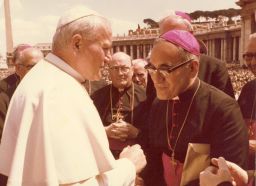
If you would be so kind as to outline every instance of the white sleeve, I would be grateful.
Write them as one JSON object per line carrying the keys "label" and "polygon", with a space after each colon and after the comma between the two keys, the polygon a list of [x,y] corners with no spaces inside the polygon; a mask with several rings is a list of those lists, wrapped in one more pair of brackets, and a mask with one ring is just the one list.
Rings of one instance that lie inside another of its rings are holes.
{"label": "white sleeve", "polygon": [[103,182],[100,186],[132,186],[135,184],[136,172],[134,164],[129,160],[125,158],[121,158],[123,159],[116,160],[116,167],[110,171],[106,172],[100,176]]}
{"label": "white sleeve", "polygon": [[87,181],[82,181],[78,183],[73,184],[69,184],[61,185],[59,186],[134,186],[135,182],[136,173],[134,164],[129,160],[125,158],[121,158],[123,159],[116,160],[116,164],[115,168],[109,171],[105,172],[101,174],[86,180]]}

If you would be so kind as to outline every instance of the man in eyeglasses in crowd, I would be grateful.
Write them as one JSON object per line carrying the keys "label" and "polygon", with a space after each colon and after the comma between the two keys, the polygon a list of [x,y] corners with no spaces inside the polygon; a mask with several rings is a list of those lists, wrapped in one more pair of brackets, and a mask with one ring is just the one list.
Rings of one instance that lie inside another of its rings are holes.
{"label": "man in eyeglasses in crowd", "polygon": [[[238,101],[239,104],[244,118],[248,128],[249,138],[250,151],[249,162],[249,168],[251,169],[255,169],[255,163],[256,141],[256,79],[253,79],[253,80],[245,84],[242,89]],[[243,58],[245,63],[248,67],[251,72],[256,76],[256,33],[250,35],[248,44],[245,51],[243,55]]]}
{"label": "man in eyeglasses in crowd", "polygon": [[[217,157],[221,156],[228,160],[232,161],[245,168],[247,162],[248,146],[247,131],[238,105],[235,100],[218,89],[210,85],[205,83],[198,78],[200,51],[198,42],[193,35],[189,32],[181,30],[173,30],[167,32],[160,36],[155,42],[151,53],[150,62],[146,67],[153,81],[159,101],[153,102],[148,121],[149,140],[150,150],[148,156],[148,161],[146,185],[161,185],[176,186],[180,185],[181,177],[186,154],[189,143],[210,144],[210,157]],[[198,183],[198,180],[194,180],[187,185]]]}
{"label": "man in eyeglasses in crowd", "polygon": [[132,82],[133,72],[132,61],[130,56],[123,52],[116,52],[112,57],[109,63],[109,76],[112,83],[100,89],[93,94],[92,98],[102,120],[109,140],[110,145],[113,155],[117,158],[124,147],[137,143],[141,143],[142,138],[142,130],[143,126],[141,124],[145,122],[139,122],[143,112],[141,104],[146,98],[145,94],[145,90],[136,84]]}
{"label": "man in eyeglasses in crowd", "polygon": [[0,81],[0,139],[1,141],[2,132],[6,114],[8,109],[9,103],[13,94],[19,83],[31,68],[39,61],[43,58],[43,53],[39,50],[29,45],[25,44],[19,44],[15,49],[13,53],[13,58],[12,60],[15,66],[15,73]]}

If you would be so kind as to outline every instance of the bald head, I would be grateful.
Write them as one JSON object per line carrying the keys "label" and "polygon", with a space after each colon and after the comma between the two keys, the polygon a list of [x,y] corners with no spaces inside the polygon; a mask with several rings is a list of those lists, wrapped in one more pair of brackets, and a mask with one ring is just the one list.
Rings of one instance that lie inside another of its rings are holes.
{"label": "bald head", "polygon": [[[249,51],[255,50],[256,46],[256,33],[254,33],[249,36],[249,40],[248,44],[246,48],[246,52],[251,52]],[[255,52],[256,52],[256,51],[252,51]]]}
{"label": "bald head", "polygon": [[18,56],[16,60],[16,72],[19,76],[22,79],[29,70],[39,61],[44,57],[42,52],[38,49],[31,47],[30,47],[21,51]]}
{"label": "bald head", "polygon": [[28,48],[29,48],[33,47],[28,44],[18,44],[20,45],[16,46],[13,52],[13,63],[15,64],[17,59],[19,58],[21,53],[22,53],[22,51]]}
{"label": "bald head", "polygon": [[175,15],[169,15],[160,20],[159,24],[160,34],[161,36],[164,32],[165,34],[167,31],[176,29],[179,30],[183,30],[191,32],[193,29],[192,30],[192,25],[190,23],[187,19],[183,19],[181,16]]}
{"label": "bald head", "polygon": [[110,78],[112,81],[112,85],[117,88],[117,89],[122,90],[130,86],[132,82],[132,78],[133,74],[131,58],[130,56],[123,52],[116,52],[112,57],[109,64],[109,72]]}
{"label": "bald head", "polygon": [[118,52],[114,54],[113,54],[109,64],[110,64],[110,66],[116,65],[117,63],[121,65],[126,65],[131,67],[132,63],[131,62],[131,57],[127,54],[123,52]]}

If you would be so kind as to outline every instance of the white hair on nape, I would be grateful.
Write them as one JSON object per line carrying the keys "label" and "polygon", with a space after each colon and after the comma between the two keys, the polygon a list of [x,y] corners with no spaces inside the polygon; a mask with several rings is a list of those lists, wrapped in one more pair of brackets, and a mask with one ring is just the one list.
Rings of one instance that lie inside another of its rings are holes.
{"label": "white hair on nape", "polygon": [[256,39],[256,32],[251,34],[250,33],[249,40],[254,39]]}
{"label": "white hair on nape", "polygon": [[169,10],[162,12],[160,16],[159,15],[157,19],[156,17],[157,22],[160,23],[161,22],[166,18],[170,16],[172,16],[176,15],[174,10]]}
{"label": "white hair on nape", "polygon": [[80,34],[91,40],[94,40],[97,36],[97,29],[102,27],[106,27],[106,28],[111,30],[110,22],[105,18],[95,11],[83,6],[79,6],[79,7],[76,6],[65,13],[59,20],[55,34],[53,38],[52,46],[53,50],[58,48],[59,49],[60,49],[67,45],[74,34]]}

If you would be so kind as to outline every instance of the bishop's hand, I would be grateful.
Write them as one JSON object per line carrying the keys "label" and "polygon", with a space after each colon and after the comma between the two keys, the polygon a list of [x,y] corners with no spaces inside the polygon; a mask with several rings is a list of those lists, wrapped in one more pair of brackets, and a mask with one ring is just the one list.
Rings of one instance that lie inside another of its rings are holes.
{"label": "bishop's hand", "polygon": [[106,131],[108,137],[111,138],[116,139],[121,141],[125,141],[128,137],[128,129],[125,122],[121,120],[120,121],[112,123],[108,126],[105,127],[105,131]]}

